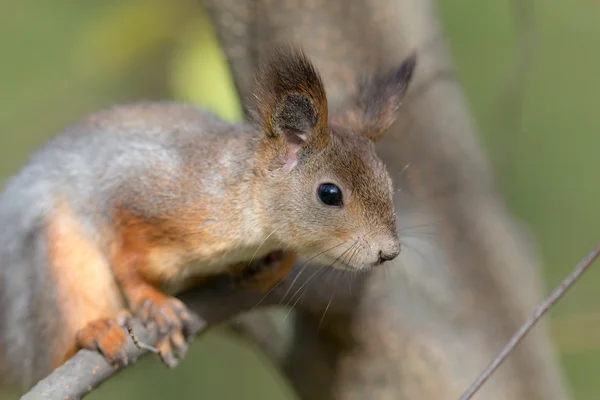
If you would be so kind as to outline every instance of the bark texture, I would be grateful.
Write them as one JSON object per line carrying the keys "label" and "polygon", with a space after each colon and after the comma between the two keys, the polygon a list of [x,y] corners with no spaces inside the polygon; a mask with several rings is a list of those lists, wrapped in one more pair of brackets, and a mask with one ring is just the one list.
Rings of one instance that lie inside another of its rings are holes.
{"label": "bark texture", "polygon": [[[305,296],[296,304],[291,337],[283,324],[265,324],[262,316],[244,317],[238,328],[254,337],[281,366],[302,399],[457,399],[535,307],[541,295],[539,268],[534,245],[522,227],[510,215],[495,188],[491,172],[477,141],[476,130],[460,87],[452,73],[452,63],[432,0],[204,0],[228,60],[239,92],[246,104],[250,103],[254,72],[274,44],[291,41],[302,45],[322,72],[330,103],[339,104],[354,88],[354,82],[359,73],[396,66],[410,51],[417,50],[418,64],[416,76],[395,129],[378,146],[399,190],[395,201],[404,245],[403,254],[387,268],[352,282],[353,307],[330,307],[341,300],[334,292],[326,301],[313,302]],[[475,398],[490,400],[527,399],[562,400],[568,396],[545,325],[540,324]],[[339,286],[349,286],[348,277],[339,277]],[[327,279],[327,274],[316,273],[315,280]]]}

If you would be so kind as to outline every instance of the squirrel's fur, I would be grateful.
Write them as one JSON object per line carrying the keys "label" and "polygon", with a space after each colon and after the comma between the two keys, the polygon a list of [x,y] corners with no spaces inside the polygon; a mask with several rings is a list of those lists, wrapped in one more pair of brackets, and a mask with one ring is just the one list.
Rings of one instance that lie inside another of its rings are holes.
{"label": "squirrel's fur", "polygon": [[[157,325],[170,327],[160,350],[183,349],[182,332],[186,327],[186,309],[170,296],[191,285],[196,277],[226,272],[230,266],[251,261],[279,249],[288,249],[334,267],[361,269],[380,264],[383,253],[393,259],[399,250],[390,178],[372,143],[389,127],[412,74],[414,59],[407,60],[396,72],[373,78],[371,85],[363,85],[336,122],[329,116],[325,91],[318,73],[301,51],[288,46],[275,52],[273,58],[260,70],[257,80],[257,106],[252,124],[229,124],[198,108],[174,103],[148,103],[118,106],[88,116],[44,145],[5,186],[0,197],[0,367],[3,377],[27,388],[70,357],[80,347],[96,347],[112,360],[119,360],[125,333],[113,329],[115,315],[126,308],[148,320],[165,319]],[[333,182],[343,190],[344,207],[327,207],[316,197],[319,183]]]}

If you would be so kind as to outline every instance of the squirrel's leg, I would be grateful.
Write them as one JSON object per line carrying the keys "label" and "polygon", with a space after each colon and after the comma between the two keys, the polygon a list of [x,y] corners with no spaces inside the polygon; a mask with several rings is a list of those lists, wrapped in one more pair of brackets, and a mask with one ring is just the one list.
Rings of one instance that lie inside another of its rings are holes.
{"label": "squirrel's leg", "polygon": [[54,367],[58,366],[71,357],[81,347],[100,351],[111,363],[124,363],[123,352],[128,341],[128,334],[115,323],[114,316],[126,307],[117,284],[114,280],[110,264],[105,254],[98,246],[96,242],[87,232],[78,217],[73,213],[69,204],[65,201],[60,201],[47,219],[45,233],[47,244],[49,271],[55,300],[58,307],[60,318],[56,318],[56,314],[52,313],[52,325],[60,325],[62,328],[45,340],[55,340],[53,346],[56,359]]}
{"label": "squirrel's leg", "polygon": [[124,208],[115,211],[114,231],[117,238],[111,251],[111,262],[114,276],[122,291],[134,316],[140,318],[145,325],[156,330],[159,336],[156,346],[162,359],[168,366],[173,367],[185,356],[189,340],[196,336],[204,324],[181,301],[166,293],[162,288],[163,283],[178,279],[179,269],[179,259],[186,253],[180,242],[170,240],[172,232],[155,220],[141,217]]}
{"label": "squirrel's leg", "polygon": [[245,288],[265,293],[272,289],[276,285],[280,282],[290,273],[294,266],[297,258],[296,253],[292,251],[287,251],[279,250],[270,253],[261,259],[255,260],[251,263],[240,263],[235,265],[230,268],[231,273],[236,277],[238,284]]}
{"label": "squirrel's leg", "polygon": [[145,325],[158,328],[159,339],[156,346],[163,361],[170,367],[176,366],[184,357],[187,351],[188,343],[202,328],[203,324],[195,314],[189,311],[185,305],[180,300],[165,293],[156,286],[147,281],[143,280],[141,276],[135,277],[128,273],[126,278],[121,275],[117,277],[135,315],[140,318]]}

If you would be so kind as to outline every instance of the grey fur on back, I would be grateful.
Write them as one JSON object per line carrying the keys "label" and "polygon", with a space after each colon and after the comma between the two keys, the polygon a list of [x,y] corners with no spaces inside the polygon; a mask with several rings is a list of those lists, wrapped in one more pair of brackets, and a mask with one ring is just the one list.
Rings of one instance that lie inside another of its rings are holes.
{"label": "grey fur on back", "polygon": [[60,325],[56,320],[60,317],[51,280],[43,225],[59,197],[66,200],[89,235],[101,243],[98,229],[108,216],[106,206],[115,190],[130,178],[135,177],[137,185],[144,185],[143,176],[139,174],[151,162],[154,168],[159,165],[162,172],[177,174],[187,141],[198,135],[228,135],[225,123],[215,117],[195,107],[165,103],[149,103],[116,107],[91,115],[54,138],[34,154],[17,174],[8,180],[0,196],[0,309],[0,359],[5,370],[4,380],[13,381],[21,386],[30,386],[49,372],[52,349],[47,348],[52,338],[57,336]]}
{"label": "grey fur on back", "polygon": [[[54,298],[53,288],[49,283],[49,269],[45,261],[46,247],[42,230],[43,219],[52,206],[52,183],[46,175],[42,165],[33,164],[24,169],[15,177],[9,180],[0,199],[0,287],[0,347],[4,353],[0,355],[5,372],[4,379],[23,385],[29,384],[35,377],[36,368],[47,369],[50,361],[50,352],[39,347],[48,341],[45,337],[54,333],[49,331],[51,327],[56,325],[57,312],[53,312]],[[55,322],[51,324],[44,324],[46,320]]]}

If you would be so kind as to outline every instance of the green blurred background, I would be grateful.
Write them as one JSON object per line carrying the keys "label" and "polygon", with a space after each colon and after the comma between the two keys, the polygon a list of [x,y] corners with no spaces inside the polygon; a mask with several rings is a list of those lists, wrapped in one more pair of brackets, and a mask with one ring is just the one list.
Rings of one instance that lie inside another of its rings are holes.
{"label": "green blurred background", "polygon": [[[600,46],[600,2],[592,0],[439,0],[440,16],[447,32],[459,75],[479,127],[480,136],[496,172],[499,186],[515,215],[530,227],[538,239],[547,291],[553,288],[600,236],[600,190],[596,173],[600,170]],[[53,2],[0,0],[0,175],[2,179],[15,172],[34,148],[87,112],[121,102],[171,98],[205,105],[230,121],[243,117],[230,75],[200,1],[178,0],[106,0],[102,2],[59,0]],[[151,356],[105,384],[88,398],[157,399],[161,398],[294,399],[283,380],[251,345],[217,330],[198,339],[185,363],[171,372]],[[591,270],[551,314],[551,328],[566,372],[577,399],[599,399],[600,391],[600,296],[595,289],[600,283],[600,267]],[[0,392],[0,400],[17,398]]]}

